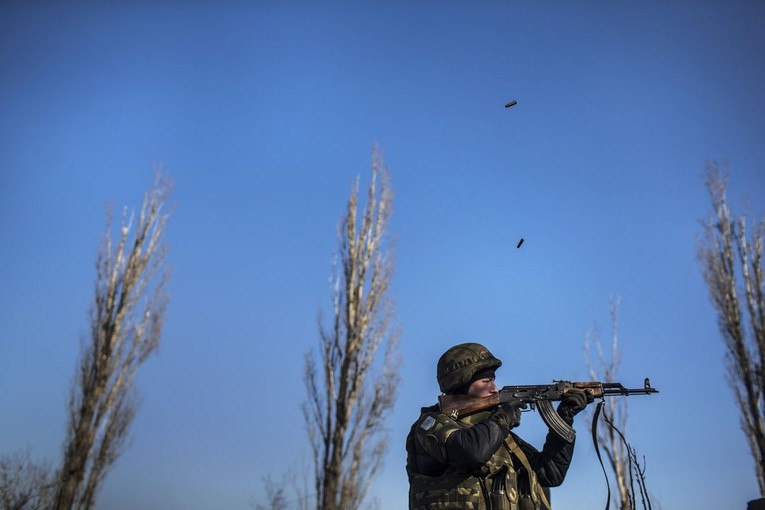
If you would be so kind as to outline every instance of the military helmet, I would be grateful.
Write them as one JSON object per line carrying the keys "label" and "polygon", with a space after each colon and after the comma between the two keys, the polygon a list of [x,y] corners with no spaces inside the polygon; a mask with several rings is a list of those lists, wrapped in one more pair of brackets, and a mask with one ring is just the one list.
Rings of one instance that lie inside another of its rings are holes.
{"label": "military helmet", "polygon": [[488,349],[479,343],[464,343],[450,347],[440,358],[437,365],[437,379],[442,393],[450,393],[472,382],[472,378],[475,374],[489,369],[494,370],[500,367],[503,363],[498,358],[494,357]]}

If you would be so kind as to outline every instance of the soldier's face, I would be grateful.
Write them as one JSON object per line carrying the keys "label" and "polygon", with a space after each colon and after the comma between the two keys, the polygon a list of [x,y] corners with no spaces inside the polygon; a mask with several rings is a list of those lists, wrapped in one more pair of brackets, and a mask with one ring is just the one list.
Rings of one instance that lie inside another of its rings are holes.
{"label": "soldier's face", "polygon": [[494,378],[486,378],[474,381],[469,388],[467,394],[472,397],[477,398],[482,398],[498,392],[498,390]]}

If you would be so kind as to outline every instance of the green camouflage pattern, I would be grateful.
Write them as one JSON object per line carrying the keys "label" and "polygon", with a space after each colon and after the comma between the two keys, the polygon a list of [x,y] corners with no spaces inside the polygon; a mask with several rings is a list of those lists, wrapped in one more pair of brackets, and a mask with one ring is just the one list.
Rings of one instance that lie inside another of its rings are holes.
{"label": "green camouflage pattern", "polygon": [[469,383],[475,374],[486,369],[496,369],[503,365],[501,361],[492,355],[490,351],[482,345],[477,343],[463,343],[450,348],[441,356],[437,364],[437,378],[441,392],[449,393]]}
{"label": "green camouflage pattern", "polygon": [[[536,494],[532,487],[518,488],[518,470],[523,468],[511,452],[509,442],[497,451],[488,462],[473,472],[460,471],[447,464],[445,446],[447,438],[455,431],[487,418],[489,413],[479,413],[456,421],[431,408],[424,412],[413,426],[407,441],[407,471],[410,481],[409,510],[443,510],[456,509],[483,510],[520,510],[541,508],[537,497],[529,498],[528,494]],[[417,472],[417,455],[430,456],[440,468],[440,472],[428,474]],[[504,492],[492,492],[496,477],[504,477]],[[536,476],[532,473],[531,484],[537,486]]]}

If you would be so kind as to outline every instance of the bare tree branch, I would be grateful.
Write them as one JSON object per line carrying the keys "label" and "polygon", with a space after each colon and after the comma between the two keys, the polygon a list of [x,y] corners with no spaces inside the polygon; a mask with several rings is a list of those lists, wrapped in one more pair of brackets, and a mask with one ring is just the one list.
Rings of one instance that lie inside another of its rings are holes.
{"label": "bare tree branch", "polygon": [[169,269],[162,269],[166,251],[163,241],[165,229],[169,216],[163,209],[172,188],[169,178],[157,168],[153,187],[145,194],[135,227],[133,215],[123,211],[118,244],[113,247],[110,232],[111,217],[107,215],[107,227],[98,256],[95,296],[90,316],[90,338],[81,348],[79,367],[70,390],[68,431],[63,448],[64,452],[55,499],[56,510],[89,509],[94,506],[98,489],[108,470],[123,451],[129,429],[135,415],[137,406],[134,379],[138,367],[158,348],[168,299],[165,289],[169,278]]}

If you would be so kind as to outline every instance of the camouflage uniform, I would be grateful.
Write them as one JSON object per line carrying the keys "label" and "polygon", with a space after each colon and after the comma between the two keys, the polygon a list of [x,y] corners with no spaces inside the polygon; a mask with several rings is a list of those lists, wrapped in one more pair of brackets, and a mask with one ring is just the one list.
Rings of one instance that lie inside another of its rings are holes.
{"label": "camouflage uniform", "polygon": [[[562,483],[571,460],[574,445],[567,443],[551,431],[548,435],[541,453],[494,420],[491,412],[477,413],[457,420],[440,413],[437,405],[422,409],[419,419],[413,424],[406,441],[407,457],[407,472],[410,484],[409,497],[409,510],[435,510],[460,509],[483,510],[536,510],[549,508],[549,502],[542,488],[557,486]],[[486,367],[497,368],[501,363],[479,344],[463,344],[457,347],[474,346],[484,349],[468,363],[470,378],[476,371]],[[448,379],[448,370],[442,362],[449,350],[439,362],[439,381],[442,391],[447,393],[466,380],[464,374],[456,380]],[[463,355],[459,362],[451,365],[464,371],[465,364]]]}

